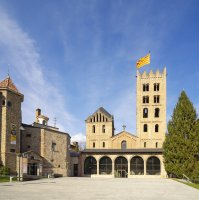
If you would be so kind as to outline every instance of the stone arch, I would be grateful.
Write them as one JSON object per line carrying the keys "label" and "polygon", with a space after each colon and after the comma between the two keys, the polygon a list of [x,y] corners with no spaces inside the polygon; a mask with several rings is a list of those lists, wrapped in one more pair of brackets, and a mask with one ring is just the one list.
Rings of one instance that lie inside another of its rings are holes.
{"label": "stone arch", "polygon": [[92,156],[89,156],[85,158],[84,163],[84,174],[86,175],[97,174],[97,162],[96,158]]}
{"label": "stone arch", "polygon": [[140,156],[136,156],[138,155],[134,156],[133,156],[130,161],[130,174],[133,175],[144,175],[144,159]]}
{"label": "stone arch", "polygon": [[116,157],[114,161],[115,169],[115,176],[117,177],[126,178],[128,174],[128,159],[126,157],[122,156],[117,156],[119,157]]}
{"label": "stone arch", "polygon": [[112,159],[110,157],[106,156],[102,156],[99,160],[99,174],[105,174],[103,175],[111,174],[112,172]]}
{"label": "stone arch", "polygon": [[146,162],[146,174],[149,175],[160,175],[161,171],[161,163],[159,158],[155,156],[152,156],[148,157],[148,158]]}

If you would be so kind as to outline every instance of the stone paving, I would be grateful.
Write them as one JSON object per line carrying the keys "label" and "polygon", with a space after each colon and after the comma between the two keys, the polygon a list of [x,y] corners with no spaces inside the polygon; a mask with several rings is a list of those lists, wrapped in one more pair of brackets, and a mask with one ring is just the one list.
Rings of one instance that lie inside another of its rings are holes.
{"label": "stone paving", "polygon": [[44,179],[35,181],[23,182],[4,183],[0,183],[0,200],[49,200],[53,199],[64,200],[104,200],[108,199],[112,200],[147,200],[199,200],[199,190],[193,188],[181,183],[177,182],[173,180],[163,179],[151,179],[147,178],[137,179],[127,179],[99,178],[84,178],[79,177],[75,178],[71,177],[66,178],[50,179]]}

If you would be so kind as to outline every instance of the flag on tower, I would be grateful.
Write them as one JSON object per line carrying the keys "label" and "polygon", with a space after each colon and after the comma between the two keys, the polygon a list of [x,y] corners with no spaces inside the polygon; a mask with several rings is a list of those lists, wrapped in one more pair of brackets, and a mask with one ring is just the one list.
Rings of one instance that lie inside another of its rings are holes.
{"label": "flag on tower", "polygon": [[150,53],[145,56],[139,59],[136,63],[136,67],[139,68],[140,68],[145,65],[150,64]]}

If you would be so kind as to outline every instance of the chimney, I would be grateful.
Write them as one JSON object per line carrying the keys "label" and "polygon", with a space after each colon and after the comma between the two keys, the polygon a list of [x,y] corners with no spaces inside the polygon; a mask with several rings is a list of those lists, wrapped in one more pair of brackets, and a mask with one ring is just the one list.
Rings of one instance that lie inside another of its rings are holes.
{"label": "chimney", "polygon": [[42,115],[41,114],[41,109],[37,108],[39,109],[36,109],[36,121],[38,124],[38,116]]}

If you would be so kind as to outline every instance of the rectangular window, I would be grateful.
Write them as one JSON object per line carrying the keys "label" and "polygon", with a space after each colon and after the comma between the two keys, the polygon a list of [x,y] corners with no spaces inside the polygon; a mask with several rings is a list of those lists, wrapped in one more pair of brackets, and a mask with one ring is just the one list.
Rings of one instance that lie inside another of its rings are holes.
{"label": "rectangular window", "polygon": [[143,91],[149,91],[149,84],[143,84]]}
{"label": "rectangular window", "polygon": [[26,137],[31,137],[31,134],[26,134]]}
{"label": "rectangular window", "polygon": [[143,96],[143,103],[149,103],[149,96]]}
{"label": "rectangular window", "polygon": [[56,150],[56,143],[54,142],[52,142],[51,149],[54,153]]}
{"label": "rectangular window", "polygon": [[155,83],[154,86],[154,91],[159,91],[160,85],[159,83]]}
{"label": "rectangular window", "polygon": [[146,142],[144,142],[144,148],[146,148]]}
{"label": "rectangular window", "polygon": [[105,142],[103,142],[103,148],[105,148]]}
{"label": "rectangular window", "polygon": [[160,96],[159,95],[155,95],[154,98],[154,103],[160,103]]}
{"label": "rectangular window", "polygon": [[15,151],[15,149],[10,149],[10,152],[14,153]]}
{"label": "rectangular window", "polygon": [[95,148],[95,142],[93,142],[93,148]]}

